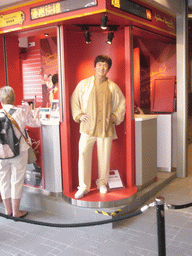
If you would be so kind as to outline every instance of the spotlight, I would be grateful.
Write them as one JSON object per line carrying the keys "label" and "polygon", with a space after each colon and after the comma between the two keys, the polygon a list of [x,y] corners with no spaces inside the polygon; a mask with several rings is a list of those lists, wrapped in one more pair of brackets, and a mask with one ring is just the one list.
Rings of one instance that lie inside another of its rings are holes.
{"label": "spotlight", "polygon": [[112,32],[111,31],[108,35],[108,37],[106,43],[108,44],[112,44],[112,41],[114,37],[114,33]]}
{"label": "spotlight", "polygon": [[86,44],[90,44],[91,42],[90,38],[90,34],[89,31],[86,31],[84,35],[86,40]]}
{"label": "spotlight", "polygon": [[84,31],[85,31],[84,36],[86,40],[86,44],[90,44],[91,42],[90,37],[89,26],[85,25],[81,25],[81,30]]}
{"label": "spotlight", "polygon": [[104,14],[101,20],[102,24],[101,25],[101,29],[107,29],[107,27],[108,17],[105,15]]}

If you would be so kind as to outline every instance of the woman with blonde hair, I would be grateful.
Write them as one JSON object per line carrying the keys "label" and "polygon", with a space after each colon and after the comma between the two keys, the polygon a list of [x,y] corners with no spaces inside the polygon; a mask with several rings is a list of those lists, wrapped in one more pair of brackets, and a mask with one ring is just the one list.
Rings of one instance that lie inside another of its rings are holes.
{"label": "woman with blonde hair", "polygon": [[[28,213],[27,211],[21,211],[19,208],[22,195],[24,179],[27,165],[28,157],[28,150],[29,146],[21,135],[20,131],[13,124],[13,128],[16,136],[18,139],[21,138],[20,143],[20,154],[16,157],[4,159],[0,159],[0,189],[1,197],[3,201],[5,209],[5,213],[12,216],[21,218],[25,217]],[[0,89],[0,101],[2,108],[0,111],[0,116],[5,115],[5,112],[9,113],[18,125],[22,133],[24,134],[25,125],[29,126],[34,127],[40,126],[39,109],[36,112],[34,117],[27,103],[23,108],[19,108],[14,106],[15,96],[14,90],[9,86],[5,86]]]}

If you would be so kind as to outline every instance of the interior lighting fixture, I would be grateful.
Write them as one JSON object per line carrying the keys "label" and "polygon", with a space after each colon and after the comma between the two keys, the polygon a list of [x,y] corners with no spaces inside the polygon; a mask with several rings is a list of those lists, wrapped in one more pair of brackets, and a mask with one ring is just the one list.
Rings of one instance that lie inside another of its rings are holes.
{"label": "interior lighting fixture", "polygon": [[108,17],[105,15],[104,14],[101,20],[101,29],[106,30],[104,29],[108,29],[107,28]]}
{"label": "interior lighting fixture", "polygon": [[86,32],[84,34],[84,35],[86,42],[86,44],[90,44],[91,42],[89,28],[89,26],[85,25],[81,25],[81,30]]}
{"label": "interior lighting fixture", "polygon": [[85,36],[86,44],[90,44],[91,42],[89,30],[87,30],[84,35]]}
{"label": "interior lighting fixture", "polygon": [[109,31],[108,36],[106,43],[108,44],[112,44],[112,41],[114,37],[114,32],[110,32]]}
{"label": "interior lighting fixture", "polygon": [[44,36],[47,37],[50,35],[48,33],[44,33]]}

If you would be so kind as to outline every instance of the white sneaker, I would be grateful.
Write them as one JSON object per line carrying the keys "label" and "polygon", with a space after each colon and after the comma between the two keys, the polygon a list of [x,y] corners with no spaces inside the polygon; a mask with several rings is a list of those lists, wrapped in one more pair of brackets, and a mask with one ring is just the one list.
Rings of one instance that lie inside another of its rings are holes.
{"label": "white sneaker", "polygon": [[99,189],[101,194],[106,194],[107,193],[107,189],[106,185],[101,185]]}
{"label": "white sneaker", "polygon": [[88,193],[85,189],[80,189],[76,192],[75,197],[76,199],[80,199],[80,198],[84,197],[84,195]]}

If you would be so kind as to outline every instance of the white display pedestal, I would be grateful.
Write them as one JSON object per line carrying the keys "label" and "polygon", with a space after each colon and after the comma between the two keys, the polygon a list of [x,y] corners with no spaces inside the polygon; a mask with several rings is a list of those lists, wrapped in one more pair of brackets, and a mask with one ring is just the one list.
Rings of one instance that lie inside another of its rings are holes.
{"label": "white display pedestal", "polygon": [[157,176],[157,116],[155,115],[135,115],[135,130],[136,152],[136,185],[139,190],[145,187],[151,183],[154,182]]}
{"label": "white display pedestal", "polygon": [[59,121],[57,120],[50,120],[52,119],[45,121],[42,122],[42,139],[43,143],[44,163],[44,168],[45,186],[45,190],[50,192],[57,193],[62,193],[62,183],[61,162],[61,157],[60,142]]}
{"label": "white display pedestal", "polygon": [[176,132],[177,130],[176,113],[171,113],[173,114],[158,114],[157,123],[157,163],[158,171],[164,171],[171,172],[172,168],[172,167],[176,167],[176,159],[177,145]]}

